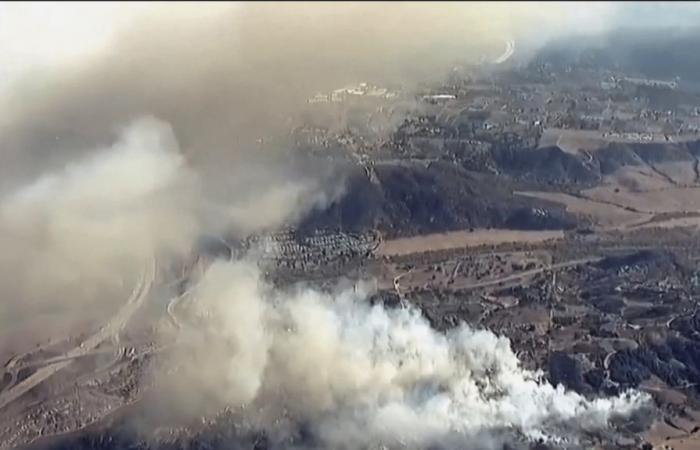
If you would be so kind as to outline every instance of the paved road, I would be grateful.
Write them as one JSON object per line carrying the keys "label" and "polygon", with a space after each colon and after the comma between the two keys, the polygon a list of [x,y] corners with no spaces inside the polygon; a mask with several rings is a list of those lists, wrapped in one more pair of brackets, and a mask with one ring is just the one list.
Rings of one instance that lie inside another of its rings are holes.
{"label": "paved road", "polygon": [[142,272],[136,285],[125,305],[112,317],[110,321],[76,347],[61,355],[64,360],[41,368],[26,379],[11,388],[0,396],[0,410],[59,371],[71,364],[75,358],[81,357],[93,352],[96,347],[105,340],[116,333],[120,332],[126,323],[147,297],[156,275],[157,264],[154,258]]}
{"label": "paved road", "polygon": [[121,347],[117,347],[117,351],[113,348],[97,350],[91,351],[84,354],[77,355],[73,356],[67,356],[63,355],[49,358],[44,360],[39,360],[30,362],[22,365],[17,368],[20,370],[27,367],[35,367],[46,366],[54,364],[60,362],[79,359],[85,357],[89,357],[101,355],[110,355],[119,354],[121,351]]}
{"label": "paved road", "polygon": [[191,292],[191,287],[181,294],[173,297],[169,300],[166,309],[166,311],[170,319],[174,326],[178,329],[182,329],[182,324],[175,313],[175,309],[180,302],[188,296]]}
{"label": "paved road", "polygon": [[495,64],[501,64],[508,60],[514,53],[515,49],[515,41],[511,40],[507,40],[509,41],[506,41],[506,48],[503,54],[502,54],[497,58],[494,61]]}

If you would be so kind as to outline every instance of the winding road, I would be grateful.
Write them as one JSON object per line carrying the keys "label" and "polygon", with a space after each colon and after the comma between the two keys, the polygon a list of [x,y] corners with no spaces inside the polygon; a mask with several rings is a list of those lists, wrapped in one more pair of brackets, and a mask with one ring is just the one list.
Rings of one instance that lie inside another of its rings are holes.
{"label": "winding road", "polygon": [[539,268],[519,272],[495,279],[471,284],[464,287],[463,289],[468,290],[492,286],[509,281],[514,281],[526,277],[533,276],[540,273],[548,271],[572,267],[601,261],[604,257],[591,257],[558,263],[549,265]]}
{"label": "winding road", "polygon": [[[498,285],[506,282],[513,281],[536,275],[540,273],[550,271],[582,265],[601,261],[604,257],[588,257],[544,266],[536,269],[522,271],[502,277],[477,283],[469,284],[459,289],[466,291]],[[405,304],[405,299],[400,289],[400,279],[411,273],[413,269],[394,277],[393,282],[394,289],[400,300],[403,307]],[[454,277],[459,266],[453,272],[452,277]]]}
{"label": "winding road", "polygon": [[506,48],[503,54],[502,54],[497,58],[494,60],[494,64],[501,64],[508,60],[514,53],[515,51],[515,41],[513,40],[510,40],[506,41]]}
{"label": "winding road", "polygon": [[135,287],[126,303],[111,319],[108,323],[103,326],[92,335],[87,338],[78,346],[57,357],[62,361],[43,366],[27,378],[6,391],[0,397],[0,410],[55,374],[69,365],[76,359],[92,353],[99,344],[122,330],[131,317],[146,299],[155,280],[157,269],[157,263],[154,257],[141,273]]}

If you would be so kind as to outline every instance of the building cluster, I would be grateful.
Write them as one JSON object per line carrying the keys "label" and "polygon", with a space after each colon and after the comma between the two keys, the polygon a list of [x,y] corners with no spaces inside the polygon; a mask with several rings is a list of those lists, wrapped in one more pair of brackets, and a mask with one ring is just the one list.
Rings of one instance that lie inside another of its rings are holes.
{"label": "building cluster", "polygon": [[[365,83],[314,96],[308,103],[346,103],[352,99],[368,98],[381,99],[378,104],[359,109],[349,106],[336,127],[301,127],[294,133],[299,146],[330,157],[350,155],[352,160],[364,165],[376,160],[412,157],[434,157],[425,153],[432,150],[446,158],[453,157],[444,147],[459,147],[464,157],[491,149],[515,151],[555,144],[541,141],[544,134],[564,130],[581,140],[593,138],[601,145],[611,142],[643,143],[700,140],[700,101],[697,95],[685,94],[680,80],[655,80],[586,67],[559,67],[532,64],[519,69],[497,72],[461,74],[455,70],[443,83],[421,86],[412,96]],[[377,133],[375,123],[387,124],[383,133]],[[411,110],[403,109],[408,99],[414,106]]]}
{"label": "building cluster", "polygon": [[362,99],[372,99],[383,100],[392,99],[398,97],[399,92],[382,87],[362,82],[355,86],[348,86],[327,92],[319,92],[307,99],[307,103],[311,104],[326,103],[339,103]]}
{"label": "building cluster", "polygon": [[261,260],[271,262],[282,268],[309,270],[321,268],[325,265],[340,263],[346,263],[355,258],[366,258],[376,249],[380,241],[379,236],[375,233],[356,234],[352,233],[317,231],[309,235],[301,235],[293,231],[284,231],[272,234],[252,236],[246,241],[246,246],[259,254]]}

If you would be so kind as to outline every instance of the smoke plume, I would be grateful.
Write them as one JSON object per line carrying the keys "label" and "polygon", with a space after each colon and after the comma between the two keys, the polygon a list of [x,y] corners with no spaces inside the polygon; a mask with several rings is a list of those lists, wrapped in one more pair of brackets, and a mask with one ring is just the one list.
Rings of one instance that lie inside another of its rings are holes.
{"label": "smoke plume", "polygon": [[[81,14],[52,9],[52,16],[65,17],[45,25],[40,14],[12,13],[14,8],[0,9],[0,30],[6,21],[6,38],[16,42],[32,42],[33,51],[0,53],[0,64],[22,65],[16,54],[40,61],[51,61],[59,43],[64,47],[86,45],[90,29],[104,28],[101,43],[60,63],[29,64],[17,83],[7,82],[0,99],[1,182],[4,187],[38,175],[39,169],[58,167],[115,139],[114,127],[149,113],[171,124],[187,159],[205,169],[225,165],[231,178],[244,171],[238,167],[253,160],[283,166],[287,163],[284,138],[310,95],[365,81],[403,86],[408,93],[417,83],[441,79],[455,65],[501,54],[507,39],[517,39],[516,55],[570,29],[575,17],[576,29],[604,25],[607,6],[567,6],[559,4],[422,4],[418,3],[208,4],[153,4],[136,8],[126,5],[86,15],[95,22],[90,28],[73,23]],[[258,145],[260,138],[278,137],[278,145]],[[105,17],[114,17],[111,27]]]}
{"label": "smoke plume", "polygon": [[3,250],[0,260],[3,291],[3,307],[14,309],[16,313],[65,307],[77,310],[89,303],[103,306],[121,297],[122,287],[129,289],[134,277],[148,259],[160,254],[171,256],[186,253],[199,232],[195,211],[197,184],[196,177],[186,166],[169,126],[152,118],[145,118],[124,129],[120,138],[112,144],[96,150],[81,160],[67,165],[62,169],[42,174],[36,179],[6,194],[0,201],[0,238]]}
{"label": "smoke plume", "polygon": [[198,405],[238,408],[244,419],[273,430],[286,422],[306,424],[319,442],[318,447],[354,449],[383,444],[391,448],[427,448],[434,444],[460,449],[502,444],[509,430],[532,440],[540,439],[572,445],[585,434],[605,431],[612,419],[628,417],[650,401],[646,395],[630,391],[618,397],[589,400],[560,386],[554,387],[541,378],[542,374],[522,369],[506,338],[464,325],[443,334],[436,332],[416,309],[390,309],[367,302],[365,288],[341,290],[328,294],[307,287],[279,290],[265,283],[256,264],[247,260],[213,263],[193,290],[187,308],[197,324],[184,333],[177,359],[188,362],[177,373],[176,391],[187,391],[187,407]]}
{"label": "smoke plume", "polygon": [[[152,117],[143,117],[115,131],[119,135],[114,142],[86,153],[83,157],[60,168],[48,171],[8,192],[0,198],[0,279],[3,297],[2,314],[20,322],[23,317],[43,311],[69,309],[70,315],[81,316],[86,305],[102,310],[120,305],[145,263],[155,257],[164,263],[185,259],[201,235],[238,232],[241,236],[256,230],[273,229],[292,223],[311,209],[330,201],[342,192],[342,181],[335,182],[335,191],[326,192],[316,179],[286,176],[283,184],[245,183],[246,177],[237,178],[237,189],[226,191],[225,196],[211,195],[204,187],[204,175],[191,166],[183,154],[170,125]],[[248,174],[269,177],[270,171],[261,168]]]}
{"label": "smoke plume", "polygon": [[[314,208],[322,208],[343,193],[343,178],[334,167],[290,153],[289,136],[309,95],[364,81],[399,85],[408,91],[421,82],[443,78],[452,66],[502,52],[504,40],[517,39],[516,52],[531,50],[554,36],[590,25],[601,31],[609,5],[594,9],[536,4],[312,4],[177,5],[160,3],[119,23],[102,44],[78,55],[65,37],[72,28],[70,19],[41,39],[42,21],[22,25],[0,8],[0,40],[30,43],[39,61],[59,46],[66,61],[27,65],[20,74],[0,75],[0,255],[1,317],[15,320],[36,311],[70,308],[69,320],[81,315],[86,304],[114,307],[124,300],[143,262],[155,257],[166,262],[185,257],[201,234],[245,234],[295,223]],[[270,429],[285,421],[310,424],[322,447],[355,449],[372,444],[423,448],[435,443],[458,448],[498,439],[499,430],[514,430],[528,438],[572,439],[605,429],[611,419],[628,416],[648,400],[638,393],[591,401],[540,380],[540,375],[521,368],[506,339],[464,325],[446,334],[436,333],[415,309],[392,310],[366,304],[363,291],[339,290],[331,295],[308,288],[281,290],[266,283],[255,263],[239,261],[211,265],[186,302],[196,325],[183,328],[172,358],[179,369],[176,377],[166,377],[166,391],[183,411],[195,413],[225,407],[236,407],[244,419]],[[23,51],[0,49],[0,66],[14,66]],[[90,32],[74,39],[89,42]]]}

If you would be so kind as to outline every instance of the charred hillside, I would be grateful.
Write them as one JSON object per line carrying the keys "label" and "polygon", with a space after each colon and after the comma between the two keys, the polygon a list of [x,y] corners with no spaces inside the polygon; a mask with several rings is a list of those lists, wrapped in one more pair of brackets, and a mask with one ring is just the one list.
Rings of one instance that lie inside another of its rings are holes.
{"label": "charred hillside", "polygon": [[347,179],[346,194],[326,209],[311,215],[302,225],[301,229],[326,228],[357,232],[377,228],[389,236],[437,232],[469,228],[508,228],[528,230],[568,229],[575,226],[575,220],[559,205],[545,201],[515,196],[512,182],[507,178],[485,173],[472,172],[451,163],[441,161],[429,163],[376,164],[372,169],[374,173],[372,181],[361,168],[353,169]]}

